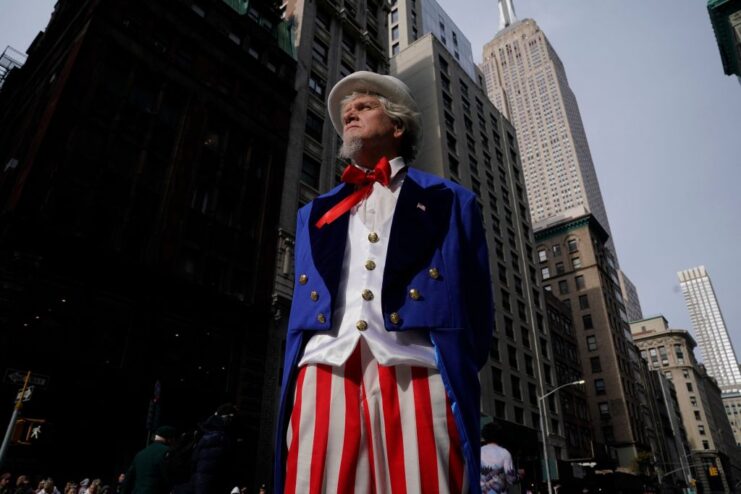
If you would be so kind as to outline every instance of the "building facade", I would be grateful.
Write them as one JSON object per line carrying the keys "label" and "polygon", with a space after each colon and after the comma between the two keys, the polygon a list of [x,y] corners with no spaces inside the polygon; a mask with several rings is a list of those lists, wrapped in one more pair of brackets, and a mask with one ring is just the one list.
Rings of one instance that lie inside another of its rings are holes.
{"label": "building facade", "polygon": [[[238,482],[254,487],[264,479],[258,470],[261,403],[270,310],[272,270],[291,104],[295,62],[283,43],[280,14],[270,2],[255,1],[242,13],[220,0],[156,1],[58,1],[48,27],[32,43],[25,66],[12,72],[0,91],[1,224],[0,362],[50,376],[48,388],[38,391],[23,412],[48,422],[47,440],[36,446],[12,446],[10,454],[27,473],[65,478],[109,475],[126,470],[134,453],[145,445],[148,432],[163,422],[190,431],[226,400],[240,406],[236,434],[240,441],[238,459],[246,465]],[[106,430],[105,448],[90,448],[93,432]]]}
{"label": "building facade", "polygon": [[569,307],[549,291],[544,291],[548,325],[550,332],[558,386],[564,386],[558,393],[557,398],[561,406],[567,452],[566,458],[571,460],[580,459],[584,460],[593,458],[593,443],[592,426],[589,415],[586,393],[583,386],[568,385],[583,378],[577,336],[574,329],[573,316]]}
{"label": "building facade", "polygon": [[725,75],[736,75],[741,83],[741,0],[708,0],[707,7],[720,53]]}
{"label": "building facade", "polygon": [[514,125],[522,152],[522,161],[533,223],[537,225],[540,221],[562,214],[578,216],[586,211],[592,213],[610,235],[609,224],[576,98],[569,85],[564,67],[558,55],[534,20],[512,20],[483,48],[483,62],[480,66],[485,78],[488,95],[495,105]]}
{"label": "building facade", "polygon": [[586,388],[589,411],[593,426],[597,454],[608,457],[622,467],[632,469],[638,452],[649,448],[646,433],[648,424],[644,423],[645,412],[642,407],[639,360],[628,327],[612,252],[606,247],[607,233],[592,215],[588,214],[578,218],[551,223],[548,227],[535,232],[536,251],[543,287],[569,306],[572,314]]}
{"label": "building facade", "polygon": [[704,266],[700,266],[678,272],[681,289],[690,315],[694,331],[708,374],[715,378],[722,392],[736,393],[741,391],[741,372],[735,352],[709,275]]}
{"label": "building facade", "polygon": [[[528,481],[535,480],[540,455],[538,444],[541,414],[539,398],[556,386],[557,378],[543,298],[535,270],[532,230],[529,222],[528,205],[513,126],[489,103],[479,82],[470,78],[447,48],[432,34],[426,34],[391,59],[391,74],[397,76],[409,86],[424,114],[423,125],[424,141],[413,166],[457,182],[473,190],[479,200],[488,242],[495,304],[495,333],[491,345],[489,362],[481,373],[482,413],[504,424],[510,436],[505,441],[506,446],[528,471]],[[567,454],[558,400],[547,400],[544,420],[549,442],[549,456]]]}
{"label": "building facade", "polygon": [[727,393],[722,396],[725,410],[728,419],[731,426],[735,441],[738,446],[741,446],[741,417],[739,416],[741,413],[741,393]]}
{"label": "building facade", "polygon": [[[266,358],[265,378],[261,383],[263,390],[263,403],[261,421],[264,425],[259,441],[261,451],[273,451],[275,420],[277,415],[285,336],[294,284],[293,252],[297,210],[317,196],[338,185],[342,171],[347,163],[337,159],[337,152],[341,142],[330,121],[326,108],[326,100],[329,92],[338,80],[358,70],[367,70],[383,74],[388,73],[388,32],[387,27],[388,5],[384,1],[332,0],[305,1],[301,0],[284,1],[284,18],[291,27],[297,65],[293,86],[296,96],[292,106],[288,135],[283,145],[286,152],[284,164],[284,181],[279,204],[278,239],[273,249],[278,252],[273,265],[272,319],[269,332],[270,336]],[[257,470],[269,473],[272,469],[272,456],[264,453],[259,460]]]}
{"label": "building facade", "polygon": [[389,50],[390,56],[394,56],[411,44],[426,34],[430,33],[434,35],[471,79],[477,80],[477,72],[470,41],[435,0],[392,0],[389,18]]}
{"label": "building facade", "polygon": [[726,416],[717,385],[706,374],[703,367],[697,363],[693,350],[697,344],[686,330],[670,329],[666,320],[662,316],[631,322],[631,332],[644,360],[648,363],[649,368],[660,372],[674,384],[690,451],[689,459],[693,478],[703,485],[704,492],[712,492],[719,489],[723,492],[730,492],[737,463],[737,452],[731,428]]}
{"label": "building facade", "polygon": [[628,321],[634,321],[643,319],[642,311],[636,287],[622,270],[618,269],[618,274],[623,300]]}

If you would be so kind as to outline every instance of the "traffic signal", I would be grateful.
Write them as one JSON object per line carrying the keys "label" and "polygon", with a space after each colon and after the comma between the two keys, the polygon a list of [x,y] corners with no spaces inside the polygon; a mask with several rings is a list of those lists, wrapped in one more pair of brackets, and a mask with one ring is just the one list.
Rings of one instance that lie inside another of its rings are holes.
{"label": "traffic signal", "polygon": [[41,419],[20,418],[16,420],[15,426],[11,437],[11,441],[13,444],[30,445],[37,441],[41,438],[44,431],[44,425],[47,420]]}

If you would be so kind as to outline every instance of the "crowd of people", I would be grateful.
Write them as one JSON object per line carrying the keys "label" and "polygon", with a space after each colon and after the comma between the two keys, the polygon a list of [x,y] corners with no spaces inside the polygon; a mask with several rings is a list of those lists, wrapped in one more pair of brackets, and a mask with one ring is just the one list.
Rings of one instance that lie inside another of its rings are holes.
{"label": "crowd of people", "polygon": [[[157,428],[150,443],[135,455],[127,471],[119,474],[113,482],[108,483],[98,479],[66,482],[63,488],[51,478],[38,479],[34,487],[28,475],[14,475],[9,472],[0,474],[0,494],[247,494],[247,488],[239,486],[239,471],[235,461],[237,455],[235,451],[236,443],[232,429],[233,421],[237,411],[234,405],[228,403],[219,406],[215,412],[199,424],[196,430],[178,434],[174,428],[166,425]],[[263,485],[257,492],[265,494],[266,490]]]}
{"label": "crowd of people", "polygon": [[87,478],[80,481],[67,481],[61,492],[53,478],[42,478],[34,485],[28,475],[22,474],[18,475],[14,478],[13,474],[9,472],[5,472],[0,477],[0,494],[117,494],[123,492],[123,488],[125,476],[123,473],[115,481],[110,484],[103,484],[102,479],[95,479],[91,480]]}

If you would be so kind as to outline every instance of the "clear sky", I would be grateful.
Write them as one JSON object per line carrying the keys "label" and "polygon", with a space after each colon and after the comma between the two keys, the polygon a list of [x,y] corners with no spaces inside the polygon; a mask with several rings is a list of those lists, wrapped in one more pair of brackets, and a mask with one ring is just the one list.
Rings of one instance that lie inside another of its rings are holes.
{"label": "clear sky", "polygon": [[[741,358],[741,256],[733,253],[741,246],[741,195],[736,190],[741,181],[741,85],[735,77],[725,76],[704,0],[653,0],[644,2],[619,0],[514,0],[517,17],[535,19],[563,61],[571,88],[577,97],[612,229],[621,267],[637,286],[645,316],[663,314],[673,327],[692,329],[675,271],[703,264],[708,268],[737,354]],[[0,0],[0,50],[9,44],[23,51],[48,21],[54,0]],[[482,46],[496,33],[498,22],[497,0],[437,0],[473,43],[474,59],[480,62]]]}

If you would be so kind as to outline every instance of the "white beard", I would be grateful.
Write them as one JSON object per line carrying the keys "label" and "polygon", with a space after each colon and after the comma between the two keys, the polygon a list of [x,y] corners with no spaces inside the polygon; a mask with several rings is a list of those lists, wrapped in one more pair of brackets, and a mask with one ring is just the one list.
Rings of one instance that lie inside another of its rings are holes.
{"label": "white beard", "polygon": [[354,161],[356,157],[362,148],[363,144],[362,139],[355,137],[348,137],[350,138],[344,139],[338,153],[340,158],[352,160]]}

